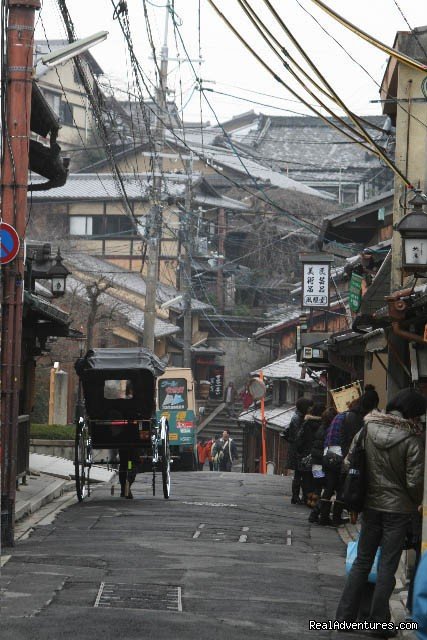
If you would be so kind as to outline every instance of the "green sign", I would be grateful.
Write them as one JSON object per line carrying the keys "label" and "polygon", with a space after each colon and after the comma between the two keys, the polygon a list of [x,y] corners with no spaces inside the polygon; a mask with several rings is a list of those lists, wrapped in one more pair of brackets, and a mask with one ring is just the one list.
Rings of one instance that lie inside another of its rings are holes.
{"label": "green sign", "polygon": [[361,291],[363,277],[355,273],[353,273],[350,280],[349,289],[349,306],[352,312],[356,312],[359,310],[362,296]]}
{"label": "green sign", "polygon": [[171,445],[178,445],[191,444],[195,446],[196,442],[196,424],[194,411],[190,410],[174,411],[165,410],[161,411],[156,411],[157,419],[164,415],[168,419],[169,427],[169,437]]}

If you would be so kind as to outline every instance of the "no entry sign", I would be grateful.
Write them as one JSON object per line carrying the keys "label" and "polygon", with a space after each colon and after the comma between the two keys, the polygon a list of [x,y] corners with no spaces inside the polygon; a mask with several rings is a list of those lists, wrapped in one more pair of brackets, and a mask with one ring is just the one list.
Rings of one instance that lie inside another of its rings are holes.
{"label": "no entry sign", "polygon": [[17,255],[19,251],[20,243],[18,235],[14,227],[4,222],[0,222],[0,264],[6,264],[12,261]]}

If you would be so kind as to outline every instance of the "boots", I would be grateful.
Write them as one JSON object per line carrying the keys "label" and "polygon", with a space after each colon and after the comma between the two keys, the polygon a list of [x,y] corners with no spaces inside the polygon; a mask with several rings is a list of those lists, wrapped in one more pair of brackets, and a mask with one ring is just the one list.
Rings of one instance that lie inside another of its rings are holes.
{"label": "boots", "polygon": [[136,474],[133,472],[119,471],[119,480],[121,488],[121,492],[120,496],[129,499],[133,499],[133,495],[130,488],[133,483],[135,479]]}
{"label": "boots", "polygon": [[330,517],[331,501],[329,500],[321,499],[320,502],[320,511],[319,524],[323,526],[327,526],[332,524]]}
{"label": "boots", "polygon": [[344,524],[349,521],[347,520],[349,519],[344,519],[341,517],[345,504],[339,500],[335,500],[333,505],[332,516],[332,525],[335,526],[339,526]]}
{"label": "boots", "polygon": [[311,508],[312,509],[316,506],[320,497],[316,494],[314,492],[308,494],[307,506]]}

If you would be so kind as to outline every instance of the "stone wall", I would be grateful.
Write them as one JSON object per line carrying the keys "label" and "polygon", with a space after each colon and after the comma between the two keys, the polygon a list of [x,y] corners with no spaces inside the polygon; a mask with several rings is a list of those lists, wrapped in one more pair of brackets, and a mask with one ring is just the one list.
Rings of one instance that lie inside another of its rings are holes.
{"label": "stone wall", "polygon": [[225,351],[225,355],[216,357],[217,364],[224,366],[224,380],[225,386],[232,380],[238,389],[244,384],[250,372],[270,362],[274,359],[270,354],[270,347],[262,345],[253,341],[248,341],[248,338],[230,337],[222,337],[214,338],[210,337],[209,341],[211,345],[219,348]]}

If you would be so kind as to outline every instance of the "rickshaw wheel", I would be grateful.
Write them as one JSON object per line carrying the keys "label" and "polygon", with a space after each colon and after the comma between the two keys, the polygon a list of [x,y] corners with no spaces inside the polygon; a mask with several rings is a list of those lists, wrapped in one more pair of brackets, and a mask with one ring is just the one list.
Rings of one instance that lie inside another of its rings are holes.
{"label": "rickshaw wheel", "polygon": [[166,436],[162,441],[161,448],[161,458],[162,474],[163,494],[165,499],[168,499],[170,496],[171,485],[170,468],[170,456],[169,435],[167,431]]}
{"label": "rickshaw wheel", "polygon": [[75,469],[75,475],[76,493],[80,503],[85,497],[90,495],[90,473],[89,450],[89,436],[88,429],[85,423],[77,425],[75,441],[75,459],[74,463]]}

